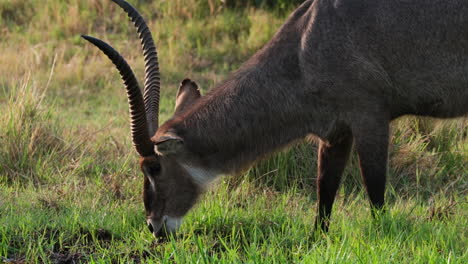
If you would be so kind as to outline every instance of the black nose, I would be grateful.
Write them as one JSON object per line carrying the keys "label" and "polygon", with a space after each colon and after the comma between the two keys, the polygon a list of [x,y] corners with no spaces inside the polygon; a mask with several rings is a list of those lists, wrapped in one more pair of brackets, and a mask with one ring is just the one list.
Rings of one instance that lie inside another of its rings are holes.
{"label": "black nose", "polygon": [[162,228],[157,232],[156,237],[160,239],[164,239],[168,238],[168,233],[167,233],[165,228]]}
{"label": "black nose", "polygon": [[152,225],[149,221],[147,224],[148,228],[149,229],[152,234],[154,230]]}

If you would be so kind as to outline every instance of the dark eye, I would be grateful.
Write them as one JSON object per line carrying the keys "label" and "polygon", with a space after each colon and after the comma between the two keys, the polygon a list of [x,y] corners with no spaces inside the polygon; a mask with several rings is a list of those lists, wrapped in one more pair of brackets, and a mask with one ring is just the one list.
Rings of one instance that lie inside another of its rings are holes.
{"label": "dark eye", "polygon": [[149,168],[149,170],[150,174],[154,176],[155,175],[160,174],[161,170],[161,166],[158,164],[152,164]]}
{"label": "dark eye", "polygon": [[156,163],[152,163],[154,164],[144,164],[142,168],[142,169],[144,173],[147,177],[153,177],[159,175],[161,172],[161,168],[160,164]]}

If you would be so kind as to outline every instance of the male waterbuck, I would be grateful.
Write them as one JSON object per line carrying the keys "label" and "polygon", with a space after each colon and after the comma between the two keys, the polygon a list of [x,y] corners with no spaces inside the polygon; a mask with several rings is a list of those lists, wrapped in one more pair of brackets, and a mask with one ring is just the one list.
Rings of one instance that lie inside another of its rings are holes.
{"label": "male waterbuck", "polygon": [[373,210],[384,207],[384,193],[386,178],[389,122],[403,115],[416,115],[446,118],[465,116],[468,112],[468,1],[454,0],[308,0],[292,13],[286,22],[268,43],[228,78],[202,97],[195,83],[189,80],[183,81],[177,95],[175,115],[158,129],[159,69],[156,50],[148,27],[135,9],[123,0],[112,0],[128,13],[138,30],[142,43],[146,66],[146,77],[143,97],[134,75],[125,60],[110,46],[95,38],[83,36],[107,54],[119,71],[126,86],[130,106],[133,143],[141,157],[140,163],[144,176],[144,198],[148,227],[157,236],[173,232],[179,227],[182,218],[193,205],[208,183],[220,175],[236,174],[251,166],[255,161],[310,135],[315,135],[320,141],[318,160],[318,206],[316,227],[327,231],[333,202],[353,141],[359,158],[361,172]]}

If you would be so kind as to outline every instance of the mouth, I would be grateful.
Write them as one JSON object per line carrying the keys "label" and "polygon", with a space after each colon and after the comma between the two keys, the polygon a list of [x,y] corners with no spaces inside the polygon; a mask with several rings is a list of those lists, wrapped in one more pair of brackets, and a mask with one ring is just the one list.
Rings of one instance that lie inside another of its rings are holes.
{"label": "mouth", "polygon": [[163,229],[162,227],[158,232],[154,232],[153,235],[156,239],[162,239],[164,240],[168,238],[172,233],[167,232],[167,230],[163,225]]}
{"label": "mouth", "polygon": [[161,220],[159,220],[147,219],[147,224],[148,228],[153,235],[156,239],[165,238],[175,233],[181,224],[181,218],[176,218],[167,216],[163,216]]}
{"label": "mouth", "polygon": [[163,237],[165,234],[164,230],[166,229],[165,226],[165,220],[164,218],[160,220],[147,219],[147,226],[149,230],[155,237],[156,238]]}

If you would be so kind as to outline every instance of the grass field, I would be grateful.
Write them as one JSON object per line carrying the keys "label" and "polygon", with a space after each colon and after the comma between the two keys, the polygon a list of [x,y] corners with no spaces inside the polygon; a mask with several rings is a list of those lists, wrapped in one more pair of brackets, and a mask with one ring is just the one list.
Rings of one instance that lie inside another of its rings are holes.
{"label": "grass field", "polygon": [[[141,80],[143,76],[143,65],[137,36],[126,15],[108,0],[35,1],[18,0],[0,0],[0,149],[0,263],[126,263],[130,262],[159,263],[468,263],[468,123],[466,119],[445,121],[405,117],[393,123],[387,196],[390,211],[376,220],[370,216],[368,202],[360,182],[357,160],[354,154],[348,166],[333,213],[330,232],[326,235],[312,232],[316,201],[315,183],[316,149],[315,144],[305,143],[262,162],[244,175],[222,179],[205,194],[199,203],[187,216],[179,234],[165,243],[156,243],[146,226],[141,194],[143,178],[137,167],[138,157],[131,144],[127,101],[124,89],[117,72],[108,60],[93,47],[80,38],[80,34],[88,34],[108,41],[125,56]],[[161,108],[162,122],[172,114],[177,85],[185,76],[197,80],[204,92],[221,80],[264,44],[284,21],[293,7],[283,4],[276,7],[232,9],[222,8],[220,1],[173,0],[169,1],[132,1],[146,18],[158,44],[163,86]]]}

